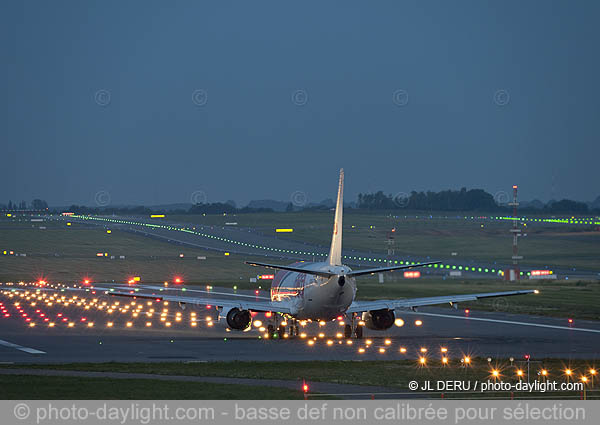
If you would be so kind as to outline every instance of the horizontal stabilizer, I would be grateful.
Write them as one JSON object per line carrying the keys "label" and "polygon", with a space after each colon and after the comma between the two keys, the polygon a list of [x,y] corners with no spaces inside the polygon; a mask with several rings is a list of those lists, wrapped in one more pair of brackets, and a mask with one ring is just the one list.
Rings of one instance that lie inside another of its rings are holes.
{"label": "horizontal stabilizer", "polygon": [[433,262],[422,263],[409,265],[396,266],[377,268],[365,269],[361,270],[351,271],[345,275],[349,277],[354,277],[363,275],[379,273],[397,270],[414,268],[415,267],[421,267],[441,263],[441,261],[437,261]]}
{"label": "horizontal stabilizer", "polygon": [[259,266],[267,268],[277,269],[290,271],[300,273],[315,275],[328,278],[335,275],[327,272],[315,271],[308,269],[298,267],[278,265],[269,264],[265,263],[251,262],[246,261],[245,264],[255,266]]}

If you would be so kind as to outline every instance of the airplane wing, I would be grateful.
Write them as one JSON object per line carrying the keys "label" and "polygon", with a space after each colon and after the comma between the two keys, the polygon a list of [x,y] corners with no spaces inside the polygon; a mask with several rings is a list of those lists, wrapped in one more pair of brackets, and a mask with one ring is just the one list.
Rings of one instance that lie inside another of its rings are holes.
{"label": "airplane wing", "polygon": [[259,266],[267,268],[278,269],[307,274],[315,275],[324,277],[329,278],[335,275],[330,273],[325,272],[315,271],[303,268],[290,266],[278,265],[263,263],[254,262],[250,262],[246,261],[245,264],[255,266]]}
{"label": "airplane wing", "polygon": [[360,301],[354,301],[346,312],[351,313],[356,313],[375,310],[388,309],[392,310],[399,309],[409,309],[424,306],[449,303],[451,304],[468,301],[473,301],[485,298],[509,296],[538,293],[538,290],[518,290],[516,291],[511,291],[469,294],[443,296],[419,298],[392,300]]}
{"label": "airplane wing", "polygon": [[421,267],[429,265],[438,264],[442,261],[434,261],[436,262],[431,262],[414,264],[410,265],[394,266],[377,268],[365,269],[353,271],[346,273],[346,276],[353,277],[370,274],[385,272],[403,269],[407,269],[415,267]]}
{"label": "airplane wing", "polygon": [[151,299],[159,301],[165,301],[202,306],[211,306],[223,308],[223,310],[229,310],[233,308],[237,308],[241,310],[247,310],[259,312],[273,312],[278,313],[291,314],[291,309],[280,303],[274,303],[266,299],[253,299],[253,297],[247,296],[229,299],[225,298],[196,296],[197,295],[180,295],[143,292],[139,291],[125,291],[106,288],[95,288],[98,290],[103,290],[106,295],[114,296],[127,297],[137,299]]}

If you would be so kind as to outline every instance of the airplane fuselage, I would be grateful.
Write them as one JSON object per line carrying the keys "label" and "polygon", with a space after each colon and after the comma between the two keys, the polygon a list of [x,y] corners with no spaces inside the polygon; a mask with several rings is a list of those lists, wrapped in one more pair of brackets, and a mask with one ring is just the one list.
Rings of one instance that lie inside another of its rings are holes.
{"label": "airplane fuselage", "polygon": [[331,278],[302,273],[283,270],[276,271],[271,288],[271,301],[276,304],[280,303],[291,309],[292,316],[298,319],[325,320],[331,320],[345,312],[353,301],[356,293],[355,279],[346,277],[340,285],[339,275],[344,275],[351,270],[346,266],[333,266],[325,262],[314,263],[310,262],[301,262],[293,264],[294,267],[304,268],[308,270],[325,272],[334,274]]}

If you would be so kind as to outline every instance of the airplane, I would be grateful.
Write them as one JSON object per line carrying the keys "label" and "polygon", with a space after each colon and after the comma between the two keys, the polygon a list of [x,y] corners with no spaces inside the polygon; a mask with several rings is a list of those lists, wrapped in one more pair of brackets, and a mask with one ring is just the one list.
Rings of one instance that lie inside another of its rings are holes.
{"label": "airplane", "polygon": [[[229,328],[240,331],[248,330],[252,321],[252,312],[271,312],[274,323],[268,325],[268,336],[283,335],[286,331],[286,326],[281,325],[289,322],[287,336],[298,336],[298,321],[331,321],[341,316],[348,318],[344,330],[344,338],[362,338],[365,325],[368,329],[382,331],[390,328],[395,322],[397,312],[408,309],[414,310],[418,307],[448,303],[456,308],[459,302],[472,301],[485,298],[520,295],[537,293],[537,290],[522,290],[389,300],[361,301],[355,299],[357,291],[356,278],[366,275],[438,264],[440,260],[416,264],[354,270],[342,263],[342,237],[344,172],[342,168],[340,172],[331,243],[328,258],[322,262],[298,262],[288,265],[280,265],[258,262],[246,262],[248,265],[276,270],[270,291],[270,299],[254,299],[242,296],[235,299],[221,299],[212,297],[189,295],[170,295],[158,292],[147,294],[115,291],[114,288],[106,291],[110,295],[135,297],[177,302],[183,307],[187,304],[215,306],[219,313],[219,320],[225,319]],[[158,287],[146,286],[145,289],[164,291]]]}

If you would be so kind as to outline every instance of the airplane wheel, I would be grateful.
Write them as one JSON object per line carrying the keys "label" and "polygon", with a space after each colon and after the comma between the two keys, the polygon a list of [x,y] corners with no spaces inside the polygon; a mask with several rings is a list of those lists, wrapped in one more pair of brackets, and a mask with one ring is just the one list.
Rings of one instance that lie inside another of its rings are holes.
{"label": "airplane wheel", "polygon": [[346,339],[352,338],[352,329],[351,325],[347,324],[346,324],[344,328],[344,335]]}
{"label": "airplane wheel", "polygon": [[278,338],[283,339],[284,337],[285,331],[285,327],[280,325],[277,332],[278,334]]}
{"label": "airplane wheel", "polygon": [[363,335],[363,326],[357,325],[355,329],[355,333],[356,339],[362,339]]}
{"label": "airplane wheel", "polygon": [[273,339],[274,335],[274,326],[269,324],[267,328],[268,337],[269,339]]}

